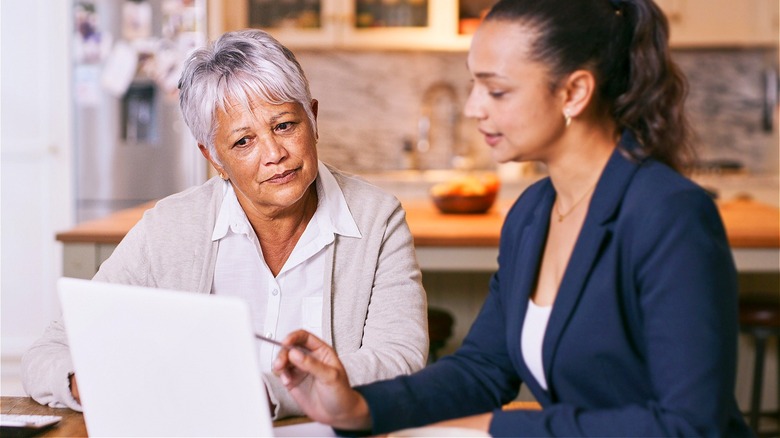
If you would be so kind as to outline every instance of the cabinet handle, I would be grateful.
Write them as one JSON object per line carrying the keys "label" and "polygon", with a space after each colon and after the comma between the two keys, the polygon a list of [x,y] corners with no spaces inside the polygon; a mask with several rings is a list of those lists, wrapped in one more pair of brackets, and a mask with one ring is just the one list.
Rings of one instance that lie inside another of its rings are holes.
{"label": "cabinet handle", "polygon": [[668,19],[670,23],[674,23],[678,24],[682,21],[683,15],[681,11],[682,7],[681,6],[682,0],[671,0],[669,9],[666,14]]}
{"label": "cabinet handle", "polygon": [[763,101],[762,122],[762,127],[765,132],[772,132],[774,128],[775,113],[778,103],[778,83],[780,80],[778,73],[774,68],[769,68],[764,71],[763,78],[764,97]]}

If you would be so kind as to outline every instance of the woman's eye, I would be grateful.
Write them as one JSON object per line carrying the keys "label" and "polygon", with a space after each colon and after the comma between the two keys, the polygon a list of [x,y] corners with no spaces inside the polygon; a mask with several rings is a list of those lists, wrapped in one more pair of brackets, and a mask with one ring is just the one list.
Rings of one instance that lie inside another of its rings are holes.
{"label": "woman's eye", "polygon": [[491,97],[496,98],[500,98],[506,93],[503,91],[490,91],[489,94]]}
{"label": "woman's eye", "polygon": [[290,122],[283,122],[278,124],[277,124],[275,128],[273,129],[276,131],[286,131],[291,129],[294,123]]}
{"label": "woman's eye", "polygon": [[234,143],[234,146],[237,147],[242,147],[248,145],[250,140],[249,137],[243,137]]}

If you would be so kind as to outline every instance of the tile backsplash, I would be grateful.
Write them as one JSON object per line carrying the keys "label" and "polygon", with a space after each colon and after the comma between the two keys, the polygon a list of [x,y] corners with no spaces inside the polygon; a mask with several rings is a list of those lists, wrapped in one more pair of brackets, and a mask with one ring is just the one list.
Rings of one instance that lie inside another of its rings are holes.
{"label": "tile backsplash", "polygon": [[[465,52],[310,51],[300,50],[296,53],[310,81],[313,97],[319,100],[319,158],[344,170],[355,172],[370,172],[403,168],[406,164],[403,149],[405,142],[417,143],[421,138],[420,121],[425,93],[437,84],[449,84],[454,90],[458,110],[453,114],[461,114],[470,85]],[[762,110],[764,99],[763,75],[768,68],[777,68],[777,49],[725,49],[721,50],[682,50],[673,52],[673,56],[688,77],[690,90],[687,107],[696,135],[700,158],[739,160],[750,173],[778,174],[778,127],[774,125],[774,132],[766,132],[762,125]],[[471,120],[461,117],[455,122],[439,109],[448,102],[426,102],[433,105],[430,130],[430,150],[417,158],[424,168],[446,168],[452,165],[452,142],[442,138],[457,121],[458,148],[467,150],[478,167],[486,168],[494,165]]]}

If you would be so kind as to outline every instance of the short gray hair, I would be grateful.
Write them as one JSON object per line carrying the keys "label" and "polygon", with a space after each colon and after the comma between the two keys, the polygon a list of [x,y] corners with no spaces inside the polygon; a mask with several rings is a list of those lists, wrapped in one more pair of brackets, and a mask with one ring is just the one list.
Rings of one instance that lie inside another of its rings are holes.
{"label": "short gray hair", "polygon": [[206,146],[209,150],[213,159],[218,160],[214,145],[214,137],[216,129],[215,116],[217,110],[225,110],[228,100],[235,100],[249,108],[250,96],[259,96],[272,104],[295,102],[301,104],[307,115],[315,135],[317,130],[315,117],[312,111],[309,85],[302,68],[292,52],[267,33],[256,28],[226,33],[206,47],[193,51],[185,62],[179,85],[180,106],[184,120],[197,142]]}

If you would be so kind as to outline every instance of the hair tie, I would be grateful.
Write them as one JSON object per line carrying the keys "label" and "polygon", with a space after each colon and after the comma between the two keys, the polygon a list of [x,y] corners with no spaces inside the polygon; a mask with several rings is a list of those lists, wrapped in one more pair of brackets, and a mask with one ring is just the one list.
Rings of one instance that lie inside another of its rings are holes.
{"label": "hair tie", "polygon": [[624,0],[609,0],[611,4],[615,11],[615,14],[619,16],[622,15],[622,9],[624,2]]}

